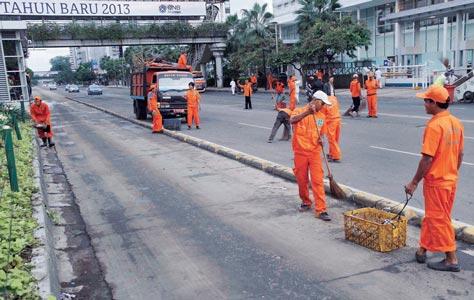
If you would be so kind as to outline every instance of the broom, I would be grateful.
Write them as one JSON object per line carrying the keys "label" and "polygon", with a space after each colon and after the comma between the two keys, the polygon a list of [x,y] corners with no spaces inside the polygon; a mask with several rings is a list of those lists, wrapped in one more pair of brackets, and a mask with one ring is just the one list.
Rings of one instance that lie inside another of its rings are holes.
{"label": "broom", "polygon": [[[322,150],[324,159],[328,174],[327,177],[329,179],[330,191],[331,194],[334,198],[343,200],[347,198],[346,194],[345,193],[342,189],[337,183],[333,177],[332,173],[330,169],[325,151],[323,145],[321,145]],[[313,119],[315,123],[319,141],[323,141],[322,140],[318,126],[314,114],[313,115]]]}

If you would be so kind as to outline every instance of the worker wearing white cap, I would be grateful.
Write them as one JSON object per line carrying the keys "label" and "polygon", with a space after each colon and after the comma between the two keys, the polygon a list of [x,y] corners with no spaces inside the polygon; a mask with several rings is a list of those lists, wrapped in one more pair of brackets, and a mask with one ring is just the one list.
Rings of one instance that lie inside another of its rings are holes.
{"label": "worker wearing white cap", "polygon": [[332,105],[329,100],[327,94],[322,91],[318,91],[313,94],[309,104],[304,107],[296,108],[291,115],[290,122],[293,126],[294,133],[292,143],[294,154],[294,172],[298,184],[299,194],[302,202],[299,210],[302,212],[310,210],[312,205],[308,190],[309,176],[311,176],[311,185],[314,198],[315,208],[315,216],[325,221],[330,221],[331,219],[327,212],[323,179],[324,177],[323,164],[321,155],[322,151],[322,143],[321,136],[326,133],[325,115],[320,110],[325,105]]}

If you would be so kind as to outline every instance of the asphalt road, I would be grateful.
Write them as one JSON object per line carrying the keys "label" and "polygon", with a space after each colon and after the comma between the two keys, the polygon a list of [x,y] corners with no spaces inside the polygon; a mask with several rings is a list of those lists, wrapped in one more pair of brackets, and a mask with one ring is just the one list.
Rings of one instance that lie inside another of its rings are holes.
{"label": "asphalt road", "polygon": [[[424,111],[423,102],[414,97],[415,91],[408,89],[382,89],[379,93],[379,119],[374,119],[360,118],[344,117],[341,141],[343,157],[342,164],[331,164],[337,181],[364,191],[390,198],[397,201],[405,201],[403,186],[413,177],[417,167],[424,125],[429,118]],[[183,129],[185,133],[275,162],[288,166],[293,167],[291,146],[289,142],[275,142],[268,145],[267,140],[276,115],[273,109],[269,94],[257,93],[253,98],[254,110],[244,110],[244,101],[242,96],[223,92],[208,92],[203,95],[201,117],[201,130],[188,131],[183,124]],[[463,121],[465,128],[465,162],[461,169],[458,191],[453,214],[455,219],[474,224],[474,186],[471,182],[474,177],[474,104],[452,105],[451,112]],[[128,95],[128,88],[106,88],[103,96],[87,96],[85,91],[70,96],[102,106],[129,116],[133,117],[132,103]],[[347,108],[351,102],[348,91],[337,91],[342,109]],[[409,204],[419,208],[424,207],[421,186]],[[282,127],[275,140],[282,134]],[[66,94],[63,90],[59,90],[59,94]]]}
{"label": "asphalt road", "polygon": [[[161,135],[153,135],[145,129],[66,99],[61,95],[44,90],[34,90],[41,94],[51,107],[58,154],[70,182],[97,256],[115,299],[382,299],[424,299],[471,298],[474,284],[474,248],[459,243],[459,256],[464,270],[456,275],[432,271],[414,261],[419,229],[409,226],[408,247],[386,254],[377,253],[344,240],[342,213],[353,208],[346,203],[328,198],[329,210],[334,219],[330,224],[313,218],[311,213],[297,213],[299,202],[296,185],[237,162]],[[99,103],[121,103],[110,96],[93,98]],[[204,119],[203,133],[211,127],[208,114]],[[240,130],[259,135],[260,131],[235,126]],[[237,111],[237,105],[227,104],[224,111]],[[269,113],[262,108],[248,113],[263,114]],[[284,150],[287,144],[270,145]]]}

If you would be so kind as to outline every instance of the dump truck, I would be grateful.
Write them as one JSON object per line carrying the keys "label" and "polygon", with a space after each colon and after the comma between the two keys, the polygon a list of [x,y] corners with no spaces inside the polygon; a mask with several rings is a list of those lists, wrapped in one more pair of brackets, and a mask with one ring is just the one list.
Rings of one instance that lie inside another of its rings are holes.
{"label": "dump truck", "polygon": [[133,73],[131,77],[130,94],[133,101],[133,108],[136,119],[143,120],[151,113],[147,109],[149,89],[151,85],[156,84],[157,88],[156,92],[161,114],[165,118],[186,118],[187,114],[187,103],[184,97],[190,83],[194,81],[191,66],[185,66],[172,63],[164,63],[148,62],[144,64],[143,71]]}

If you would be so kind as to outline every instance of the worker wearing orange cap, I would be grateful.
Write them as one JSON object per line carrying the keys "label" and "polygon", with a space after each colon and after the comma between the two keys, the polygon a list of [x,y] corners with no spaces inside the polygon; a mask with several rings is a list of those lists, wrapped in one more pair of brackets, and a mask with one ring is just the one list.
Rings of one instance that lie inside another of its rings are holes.
{"label": "worker wearing orange cap", "polygon": [[297,182],[302,203],[299,210],[302,212],[310,210],[312,203],[309,194],[308,186],[309,182],[309,174],[311,179],[311,184],[315,205],[315,216],[325,221],[330,221],[331,219],[327,212],[323,179],[324,173],[322,163],[322,143],[321,136],[326,133],[325,115],[320,111],[324,105],[332,105],[324,91],[317,91],[313,95],[308,106],[297,108],[291,113],[290,122],[293,126],[293,135],[292,146],[294,153],[294,172]]}
{"label": "worker wearing orange cap", "polygon": [[160,105],[157,100],[156,85],[151,85],[149,90],[148,97],[148,111],[151,112],[153,120],[152,133],[163,133],[162,116],[159,109]]}
{"label": "worker wearing orange cap", "polygon": [[368,78],[365,82],[365,88],[367,92],[367,98],[368,114],[367,118],[378,118],[377,113],[377,90],[379,87],[379,83],[375,78],[374,80],[374,76],[373,72],[369,72],[368,74]]}
{"label": "worker wearing orange cap", "polygon": [[289,101],[289,108],[290,110],[294,110],[296,106],[296,79],[293,75],[289,78],[288,82],[289,92],[290,103]]}
{"label": "worker wearing orange cap", "polygon": [[187,56],[186,52],[182,51],[178,59],[178,65],[182,67],[187,65]]}
{"label": "worker wearing orange cap", "polygon": [[196,129],[200,129],[199,125],[200,123],[199,113],[200,105],[200,96],[199,92],[195,89],[195,85],[194,82],[190,82],[189,85],[189,89],[186,93],[185,98],[187,101],[187,120],[188,130],[190,130],[193,123],[193,120],[196,127]]}
{"label": "worker wearing orange cap", "polygon": [[432,115],[425,128],[421,153],[422,157],[419,163],[417,171],[414,177],[405,187],[406,193],[413,195],[419,182],[423,179],[423,188],[425,215],[422,223],[419,248],[415,256],[418,263],[426,263],[426,251],[435,252],[444,252],[446,256],[444,260],[436,262],[429,262],[428,267],[435,270],[444,271],[459,272],[460,268],[456,254],[455,233],[451,223],[451,213],[455,198],[459,169],[462,163],[464,143],[464,131],[463,126],[459,120],[450,114],[447,109],[449,105],[449,93],[443,86],[433,85],[424,93],[417,94],[417,97],[424,99],[425,113]]}
{"label": "worker wearing orange cap", "polygon": [[35,96],[34,102],[30,107],[30,114],[33,121],[37,130],[38,136],[42,139],[43,145],[42,143],[41,147],[45,147],[49,145],[49,147],[52,147],[56,144],[52,141],[53,133],[51,125],[51,114],[48,105],[44,102],[42,100],[40,96]]}

